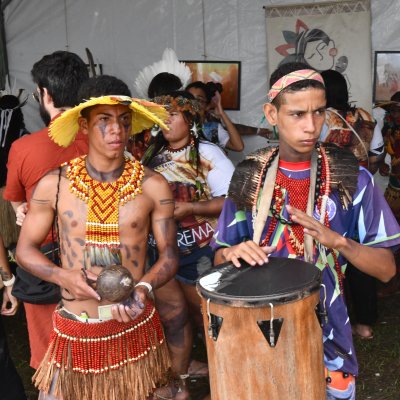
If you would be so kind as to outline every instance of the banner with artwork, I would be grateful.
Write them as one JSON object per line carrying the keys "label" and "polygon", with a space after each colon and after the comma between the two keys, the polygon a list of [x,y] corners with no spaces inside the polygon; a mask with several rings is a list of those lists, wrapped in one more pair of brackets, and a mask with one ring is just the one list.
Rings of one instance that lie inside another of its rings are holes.
{"label": "banner with artwork", "polygon": [[292,61],[298,61],[303,62],[320,71],[330,69],[335,69],[344,75],[348,84],[350,96],[350,102],[354,102],[356,106],[371,110],[372,103],[371,16],[370,0],[355,1],[351,0],[325,3],[304,4],[281,6],[266,6],[267,49],[269,74],[280,64]]}

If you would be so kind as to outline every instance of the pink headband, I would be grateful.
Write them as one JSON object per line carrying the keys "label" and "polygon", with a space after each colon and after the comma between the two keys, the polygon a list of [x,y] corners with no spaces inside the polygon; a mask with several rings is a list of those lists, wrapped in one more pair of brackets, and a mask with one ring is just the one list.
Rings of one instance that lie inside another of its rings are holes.
{"label": "pink headband", "polygon": [[270,102],[284,89],[290,85],[296,82],[304,80],[315,80],[321,82],[324,86],[324,81],[322,77],[319,73],[314,70],[307,69],[300,70],[294,71],[282,77],[273,85],[268,93],[268,98]]}

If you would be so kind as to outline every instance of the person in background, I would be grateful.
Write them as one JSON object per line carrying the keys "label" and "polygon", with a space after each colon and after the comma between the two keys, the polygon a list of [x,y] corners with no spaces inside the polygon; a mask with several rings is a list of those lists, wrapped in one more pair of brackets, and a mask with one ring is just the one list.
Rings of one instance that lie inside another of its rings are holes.
{"label": "person in background", "polygon": [[[398,222],[400,223],[400,92],[396,92],[388,102],[376,105],[385,111],[382,132],[384,139],[386,152],[390,157],[390,166],[385,163],[381,163],[380,170],[381,175],[389,176],[388,183],[384,194],[387,201]],[[400,253],[398,250],[395,255],[397,270],[396,275],[386,284],[378,283],[378,296],[383,297],[396,293],[400,290]]]}
{"label": "person in background", "polygon": [[[180,255],[178,272],[175,277],[175,282],[179,283],[178,290],[183,294],[189,310],[189,314],[195,325],[203,332],[202,316],[200,310],[200,299],[196,291],[195,284],[198,277],[212,267],[213,252],[209,246],[214,230],[217,218],[221,210],[234,167],[221,149],[212,143],[200,140],[199,131],[201,122],[199,104],[189,92],[180,91],[164,96],[156,97],[153,101],[163,105],[169,112],[167,123],[169,129],[163,129],[154,139],[143,159],[144,164],[163,175],[168,181],[173,193],[175,202],[174,217],[178,225],[177,241]],[[183,400],[189,398],[188,386],[186,381],[189,376],[187,373],[191,348],[192,337],[185,334],[181,339],[186,350],[186,371],[175,377],[175,381],[168,386],[161,388],[155,392],[155,398]],[[156,242],[152,239],[149,243],[150,257],[150,264],[154,263],[158,256],[155,246]],[[178,295],[175,288],[164,299]]]}
{"label": "person in background", "polygon": [[386,111],[383,122],[382,134],[383,134],[385,145],[385,149],[390,158],[391,165],[386,167],[389,177],[388,185],[385,191],[385,197],[398,221],[400,221],[400,139],[400,92],[396,92],[391,98],[390,102],[380,105],[380,107],[385,109]]}
{"label": "person in background", "polygon": [[222,85],[217,83],[211,82],[206,83],[199,81],[195,81],[186,86],[185,90],[192,94],[198,101],[202,108],[203,121],[202,134],[203,139],[207,140],[229,150],[240,152],[244,149],[244,144],[240,134],[222,107],[221,99]]}
{"label": "person in background", "polygon": [[[204,377],[208,376],[208,365],[195,359],[190,360],[189,369],[187,369],[187,358],[191,351],[191,342],[185,339],[192,336],[190,322],[188,318],[188,306],[176,280],[170,280],[167,284],[155,291],[156,304],[162,320],[171,355],[172,371],[175,376],[188,374],[194,378]],[[146,67],[140,72],[135,80],[135,90],[139,95],[150,99],[183,89],[190,81],[192,73],[186,64],[179,61],[174,51],[167,48],[163,53],[162,59]],[[132,137],[128,143],[127,150],[138,160],[142,159],[154,135],[158,134],[160,128],[155,125],[152,129],[148,129]]]}
{"label": "person in background", "polygon": [[379,165],[384,157],[384,143],[381,130],[372,115],[363,109],[352,106],[349,102],[349,96],[346,79],[340,72],[333,70],[326,70],[321,73],[326,86],[327,106],[326,121],[322,130],[320,140],[326,143],[334,143],[342,148],[347,148],[355,155],[358,160],[360,165],[366,167],[373,175],[378,169]]}
{"label": "person in background", "polygon": [[[154,77],[151,81],[148,88],[147,94],[147,98],[151,99],[157,96],[160,96],[170,92],[178,90],[182,87],[182,83],[179,77],[173,74],[166,72],[161,72]],[[128,142],[127,149],[137,160],[141,160],[149,145],[152,135],[152,129],[148,129],[130,138]]]}
{"label": "person in background", "polygon": [[[326,96],[323,78],[318,72],[301,63],[288,63],[280,66],[272,74],[270,80],[269,102],[264,105],[264,112],[270,124],[279,128],[279,146],[259,150],[237,166],[211,245],[216,251],[215,264],[230,262],[239,268],[242,260],[253,266],[268,264],[268,256],[291,257],[313,263],[321,270],[326,292],[321,291],[321,307],[327,311],[328,321],[322,321],[325,371],[327,380],[327,399],[355,399],[355,378],[358,374],[358,368],[343,290],[343,274],[347,260],[362,271],[386,282],[393,276],[395,268],[392,249],[400,245],[400,228],[369,172],[359,166],[353,154],[338,148],[332,144],[320,144],[319,139],[325,119]],[[275,183],[273,193],[259,190],[269,179]],[[360,242],[352,240],[353,232],[362,226],[369,227],[360,232]],[[254,237],[254,225],[261,228]],[[303,196],[313,191],[315,186],[315,196]],[[338,188],[333,182],[341,182]]]}
{"label": "person in background", "polygon": [[[147,66],[141,70],[135,80],[135,89],[140,97],[149,99],[182,89],[190,82],[192,74],[188,66],[184,63],[179,61],[176,54],[173,49],[168,48],[164,50],[161,60]],[[136,159],[141,160],[149,145],[151,139],[152,131],[154,135],[157,131],[157,127],[153,130],[149,129],[131,138],[128,143],[127,150],[132,153]]]}
{"label": "person in background", "polygon": [[[342,148],[348,148],[356,157],[360,165],[366,168],[373,174],[377,171],[379,165],[384,157],[384,145],[381,130],[377,125],[372,115],[363,109],[354,107],[349,104],[349,97],[346,79],[338,72],[334,70],[326,70],[321,73],[325,83],[327,102],[326,120],[320,138],[321,142],[333,143]],[[363,339],[373,339],[372,325],[376,323],[378,317],[377,296],[377,281],[374,277],[364,273],[349,263],[346,270],[348,295],[354,310],[353,333]],[[354,240],[358,239],[359,235],[357,231]]]}
{"label": "person in background", "polygon": [[[10,201],[17,215],[17,223],[21,224],[25,216],[34,189],[39,180],[49,171],[57,167],[62,163],[88,152],[87,137],[79,131],[76,141],[67,148],[59,146],[49,138],[47,125],[52,121],[57,118],[66,110],[78,104],[78,91],[81,85],[89,76],[86,64],[77,54],[65,51],[56,51],[43,57],[33,65],[31,72],[32,78],[36,86],[33,95],[38,102],[40,115],[46,127],[39,131],[16,140],[11,147],[7,166],[8,170],[6,186],[3,195],[4,199]],[[36,369],[43,358],[46,351],[52,327],[52,315],[59,298],[59,294],[54,293],[53,286],[49,286],[49,297],[32,298],[31,293],[26,293],[23,298],[28,327],[31,356],[30,364],[32,368]],[[41,252],[56,261],[58,244],[50,231],[41,246]],[[14,290],[18,289],[18,278],[31,290],[33,286],[43,286],[42,281],[17,268],[17,280]]]}
{"label": "person in background", "polygon": [[7,249],[10,249],[16,245],[19,231],[15,221],[15,213],[9,201],[3,200],[3,193],[5,189],[7,174],[7,165],[9,153],[12,143],[21,137],[29,133],[25,126],[22,109],[29,97],[22,98],[24,90],[20,90],[18,95],[13,95],[11,89],[1,92],[0,103],[0,194],[0,234],[3,238],[4,244]]}

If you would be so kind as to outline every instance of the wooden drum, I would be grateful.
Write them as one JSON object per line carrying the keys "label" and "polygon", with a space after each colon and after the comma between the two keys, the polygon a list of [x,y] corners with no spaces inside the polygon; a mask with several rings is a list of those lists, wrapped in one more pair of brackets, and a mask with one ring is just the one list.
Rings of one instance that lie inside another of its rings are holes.
{"label": "wooden drum", "polygon": [[202,304],[210,377],[211,394],[212,400],[267,400],[325,400],[326,392],[324,373],[322,330],[316,312],[319,303],[321,273],[314,265],[294,259],[271,257],[269,262],[260,267],[252,267],[242,262],[242,268],[238,269],[230,263],[219,266],[200,278],[197,284],[197,289],[202,299]]}

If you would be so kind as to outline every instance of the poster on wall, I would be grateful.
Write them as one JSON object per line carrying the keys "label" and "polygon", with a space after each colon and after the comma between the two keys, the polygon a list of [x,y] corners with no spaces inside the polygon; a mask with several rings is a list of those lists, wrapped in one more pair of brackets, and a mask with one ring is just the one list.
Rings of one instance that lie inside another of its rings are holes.
{"label": "poster on wall", "polygon": [[280,64],[295,61],[304,62],[319,71],[330,69],[336,70],[343,74],[348,84],[351,104],[372,110],[372,91],[371,24],[370,1],[366,0],[344,1],[265,7],[267,35],[267,51],[269,74]]}
{"label": "poster on wall", "polygon": [[192,73],[192,82],[199,81],[206,83],[211,81],[222,85],[221,99],[222,105],[225,110],[240,110],[240,85],[241,65],[241,61],[210,61],[182,60],[190,69]]}
{"label": "poster on wall", "polygon": [[390,101],[391,97],[397,92],[400,91],[400,52],[396,51],[376,51],[374,59],[374,102]]}

